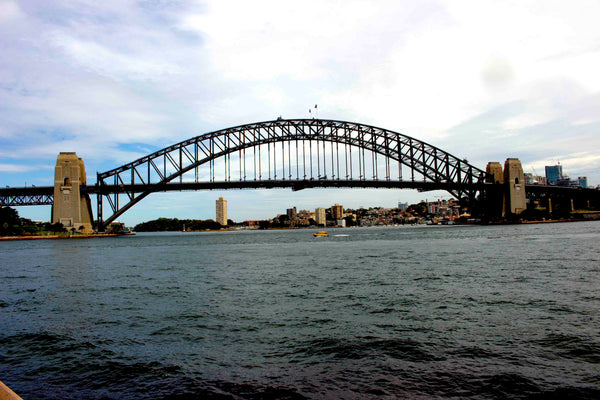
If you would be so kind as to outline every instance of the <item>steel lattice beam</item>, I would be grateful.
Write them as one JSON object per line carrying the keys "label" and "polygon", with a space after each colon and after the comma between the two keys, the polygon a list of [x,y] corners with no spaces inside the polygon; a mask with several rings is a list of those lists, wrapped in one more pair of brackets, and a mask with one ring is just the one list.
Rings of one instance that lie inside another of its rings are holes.
{"label": "steel lattice beam", "polygon": [[[405,166],[411,170],[411,182],[415,182],[415,175],[420,175],[420,182],[443,187],[456,197],[473,196],[477,190],[472,186],[484,182],[485,172],[450,154],[429,144],[399,133],[368,125],[342,121],[310,119],[279,120],[248,124],[204,134],[170,146],[115,169],[98,174],[99,204],[105,196],[113,213],[104,223],[109,223],[153,191],[167,190],[177,178],[182,185],[186,173],[195,169],[194,183],[202,183],[198,178],[198,167],[207,164],[209,172],[208,182],[217,182],[216,175],[222,172],[224,181],[232,182],[232,156],[238,158],[240,177],[238,187],[248,187],[243,182],[277,180],[278,174],[283,182],[288,171],[288,180],[302,181],[309,179],[353,180],[366,181],[370,179],[379,181],[380,167],[385,173],[381,180],[399,182],[398,187],[407,187],[402,178],[402,170]],[[392,180],[390,174],[392,163],[398,163],[398,176]],[[108,186],[122,188],[117,192],[106,190]],[[133,189],[138,181],[146,190]],[[223,163],[223,171],[216,171],[217,163]],[[249,170],[247,159],[252,159]],[[343,148],[340,157],[340,144]]]}
{"label": "steel lattice beam", "polygon": [[40,187],[30,186],[32,187],[14,188],[8,188],[0,189],[0,206],[17,206],[40,205],[52,205],[54,196],[54,187]]}

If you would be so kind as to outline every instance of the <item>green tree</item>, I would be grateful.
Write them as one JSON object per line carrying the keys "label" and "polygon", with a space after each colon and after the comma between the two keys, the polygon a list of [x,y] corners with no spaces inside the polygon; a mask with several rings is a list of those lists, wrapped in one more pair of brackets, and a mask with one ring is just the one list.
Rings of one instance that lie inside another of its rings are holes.
{"label": "green tree", "polygon": [[262,220],[260,221],[259,222],[259,229],[267,229],[271,227],[271,221],[266,220]]}
{"label": "green tree", "polygon": [[427,206],[425,202],[421,202],[419,203],[410,205],[407,209],[408,212],[414,215],[425,215],[427,212]]}
{"label": "green tree", "polygon": [[348,216],[343,219],[346,221],[346,226],[348,227],[355,226],[356,224],[356,222],[352,216]]}
{"label": "green tree", "polygon": [[0,207],[0,234],[4,236],[20,235],[23,232],[22,227],[21,220],[18,215],[17,211],[9,207]]}
{"label": "green tree", "polygon": [[59,222],[52,224],[51,225],[51,231],[57,233],[62,233],[66,232],[66,228],[60,223]]}

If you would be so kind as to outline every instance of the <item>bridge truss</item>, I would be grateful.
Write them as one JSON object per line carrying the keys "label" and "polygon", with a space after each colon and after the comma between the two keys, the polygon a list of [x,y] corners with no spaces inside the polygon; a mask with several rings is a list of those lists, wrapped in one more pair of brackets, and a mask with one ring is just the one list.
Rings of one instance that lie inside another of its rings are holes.
{"label": "bridge truss", "polygon": [[[178,143],[104,173],[97,173],[97,186],[86,188],[87,193],[97,193],[99,226],[105,226],[150,194],[158,191],[261,187],[290,187],[296,190],[311,187],[400,187],[427,190],[445,189],[457,198],[467,197],[473,199],[483,186],[487,173],[436,147],[403,134],[372,126],[350,122],[314,119],[277,120],[238,126],[204,134]],[[112,215],[103,221],[103,198],[108,203]]]}
{"label": "bridge truss", "polygon": [[54,198],[54,186],[46,186],[42,187],[30,186],[32,187],[14,188],[10,188],[0,189],[0,206],[9,206],[13,207],[17,206],[36,205],[52,205]]}

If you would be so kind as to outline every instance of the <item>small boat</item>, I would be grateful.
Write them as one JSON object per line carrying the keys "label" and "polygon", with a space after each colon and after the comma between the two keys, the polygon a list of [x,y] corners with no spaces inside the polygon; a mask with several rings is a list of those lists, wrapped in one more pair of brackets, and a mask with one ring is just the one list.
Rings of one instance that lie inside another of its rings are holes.
{"label": "small boat", "polygon": [[326,231],[319,231],[315,233],[312,235],[315,237],[328,237],[328,235]]}

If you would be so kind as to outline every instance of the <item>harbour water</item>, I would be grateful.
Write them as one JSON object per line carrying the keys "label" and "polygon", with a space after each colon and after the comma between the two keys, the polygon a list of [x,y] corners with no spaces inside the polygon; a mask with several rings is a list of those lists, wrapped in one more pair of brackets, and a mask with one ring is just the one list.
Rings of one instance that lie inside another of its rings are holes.
{"label": "harbour water", "polygon": [[312,230],[140,234],[130,237],[81,240],[0,242],[0,379],[26,399],[101,399],[414,398],[600,398],[600,222],[503,226],[437,226],[330,229],[328,238],[314,238]]}

